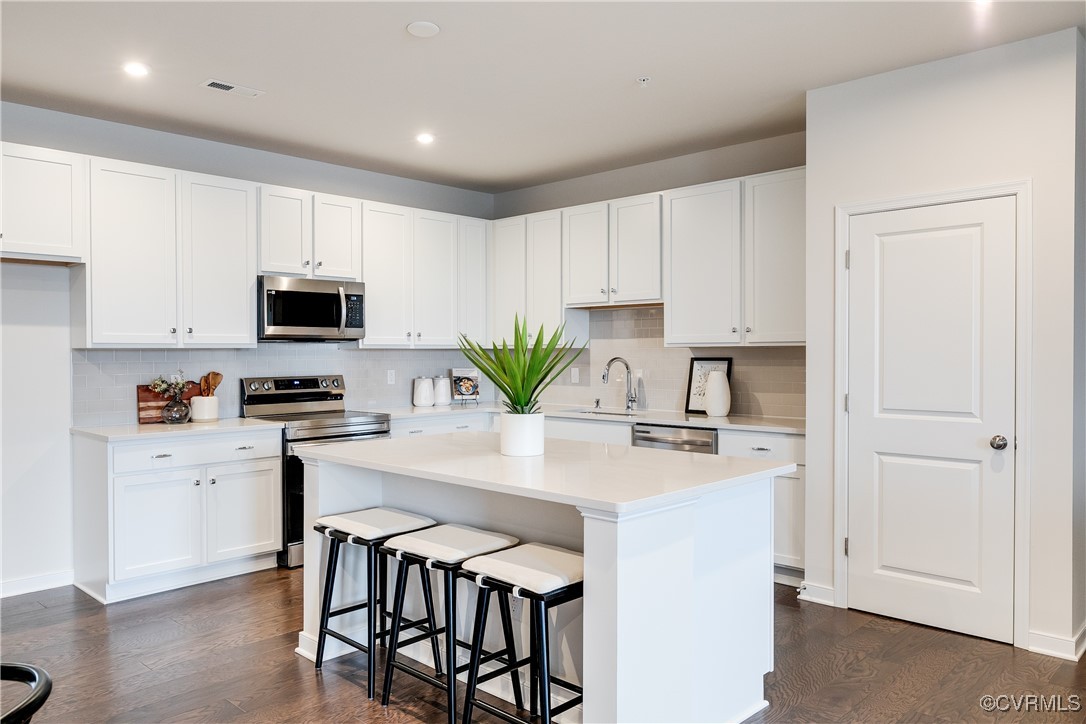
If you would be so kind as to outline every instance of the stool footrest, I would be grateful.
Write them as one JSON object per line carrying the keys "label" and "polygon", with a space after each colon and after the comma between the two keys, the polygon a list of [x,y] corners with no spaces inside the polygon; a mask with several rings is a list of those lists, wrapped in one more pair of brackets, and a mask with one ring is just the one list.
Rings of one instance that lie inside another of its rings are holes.
{"label": "stool footrest", "polygon": [[479,708],[512,724],[524,724],[525,720],[516,717],[494,706],[480,700],[474,700],[474,707]]}
{"label": "stool footrest", "polygon": [[398,661],[392,660],[391,666],[400,671],[409,674],[442,690],[446,685],[446,681]]}
{"label": "stool footrest", "polygon": [[583,701],[583,696],[579,694],[576,697],[560,705],[552,707],[551,712],[552,717],[557,716],[574,707],[580,705]]}
{"label": "stool footrest", "polygon": [[[480,673],[477,680],[479,684],[490,680],[509,673],[514,670],[522,668],[530,663],[530,658],[525,658],[511,663],[507,663],[497,669],[484,673]],[[500,658],[504,656],[504,652],[497,652],[480,658],[480,665]]]}
{"label": "stool footrest", "polygon": [[367,608],[369,604],[368,600],[360,603],[348,606],[335,610],[329,611],[329,618],[342,615]]}
{"label": "stool footrest", "polygon": [[327,635],[339,640],[356,648],[365,653],[369,652],[368,646],[353,639],[332,629],[326,628],[321,631]]}

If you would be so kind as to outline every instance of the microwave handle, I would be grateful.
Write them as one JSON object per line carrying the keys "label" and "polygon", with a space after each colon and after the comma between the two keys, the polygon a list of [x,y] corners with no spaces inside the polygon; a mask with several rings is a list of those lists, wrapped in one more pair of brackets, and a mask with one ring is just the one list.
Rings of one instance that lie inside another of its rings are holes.
{"label": "microwave handle", "polygon": [[338,290],[341,308],[341,316],[339,328],[339,335],[341,336],[345,335],[345,332],[347,320],[347,305],[344,285],[339,285]]}

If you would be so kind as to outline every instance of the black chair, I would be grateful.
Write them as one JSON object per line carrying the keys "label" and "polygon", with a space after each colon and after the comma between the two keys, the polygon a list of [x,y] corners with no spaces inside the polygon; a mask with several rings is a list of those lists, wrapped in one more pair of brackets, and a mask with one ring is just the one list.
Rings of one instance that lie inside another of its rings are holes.
{"label": "black chair", "polygon": [[50,676],[45,670],[33,665],[18,663],[1,663],[0,668],[0,679],[7,681],[14,681],[29,685],[31,691],[14,708],[3,714],[0,724],[22,724],[26,722],[30,722],[34,714],[44,705],[52,690],[52,680]]}

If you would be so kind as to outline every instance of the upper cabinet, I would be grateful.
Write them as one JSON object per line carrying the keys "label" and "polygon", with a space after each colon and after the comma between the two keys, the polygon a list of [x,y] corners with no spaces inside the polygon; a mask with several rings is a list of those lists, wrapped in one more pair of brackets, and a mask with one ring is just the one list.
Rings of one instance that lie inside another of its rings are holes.
{"label": "upper cabinet", "polygon": [[526,314],[527,284],[526,216],[520,216],[493,221],[490,245],[490,334],[491,340],[513,339],[514,318],[524,319]]}
{"label": "upper cabinet", "polygon": [[359,343],[364,347],[391,346],[412,346],[411,304],[413,275],[411,269],[412,209],[405,207],[375,203],[365,203],[363,210],[363,223],[365,230],[363,245],[363,280],[366,285],[366,338]]}
{"label": "upper cabinet", "polygon": [[88,242],[88,184],[89,162],[86,156],[41,148],[3,143],[2,184],[3,227],[0,254],[5,257],[80,263],[86,261]]}
{"label": "upper cabinet", "polygon": [[533,340],[541,325],[548,336],[563,323],[562,286],[562,220],[560,211],[549,211],[526,216],[526,266],[525,289],[526,293],[525,314],[528,324],[529,341]]}
{"label": "upper cabinet", "polygon": [[112,160],[91,159],[90,262],[73,270],[72,317],[73,347],[234,347],[255,345],[256,205],[257,186],[253,183]]}
{"label": "upper cabinet", "polygon": [[569,208],[563,211],[563,280],[566,306],[596,306],[613,304],[651,303],[661,301],[661,261],[660,194],[647,194],[624,199]]}
{"label": "upper cabinet", "polygon": [[804,261],[805,255],[805,170],[793,169],[733,180],[673,190],[664,194],[663,257],[665,344],[679,346],[802,344],[805,339]]}
{"label": "upper cabinet", "polygon": [[260,273],[360,281],[362,272],[362,204],[360,200],[289,188],[265,185],[260,188]]}
{"label": "upper cabinet", "polygon": [[487,339],[487,295],[488,285],[487,232],[488,224],[485,220],[465,217],[460,217],[458,225],[457,267],[457,297],[458,317],[457,334],[464,334],[473,341],[481,341]]}
{"label": "upper cabinet", "polygon": [[454,215],[418,210],[413,210],[412,276],[412,329],[415,347],[456,347],[458,325],[457,280],[458,217]]}

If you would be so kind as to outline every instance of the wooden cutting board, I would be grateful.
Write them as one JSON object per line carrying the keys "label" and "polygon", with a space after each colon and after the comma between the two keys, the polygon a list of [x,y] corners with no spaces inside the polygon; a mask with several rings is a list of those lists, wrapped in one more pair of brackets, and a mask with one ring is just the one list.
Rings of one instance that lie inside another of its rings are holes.
{"label": "wooden cutting board", "polygon": [[[149,385],[137,385],[137,397],[138,423],[143,424],[163,423],[161,413],[167,403],[171,400],[173,396],[152,391]],[[181,397],[183,401],[188,401],[193,397],[198,396],[200,392],[198,384],[192,381],[187,381],[187,386]]]}

